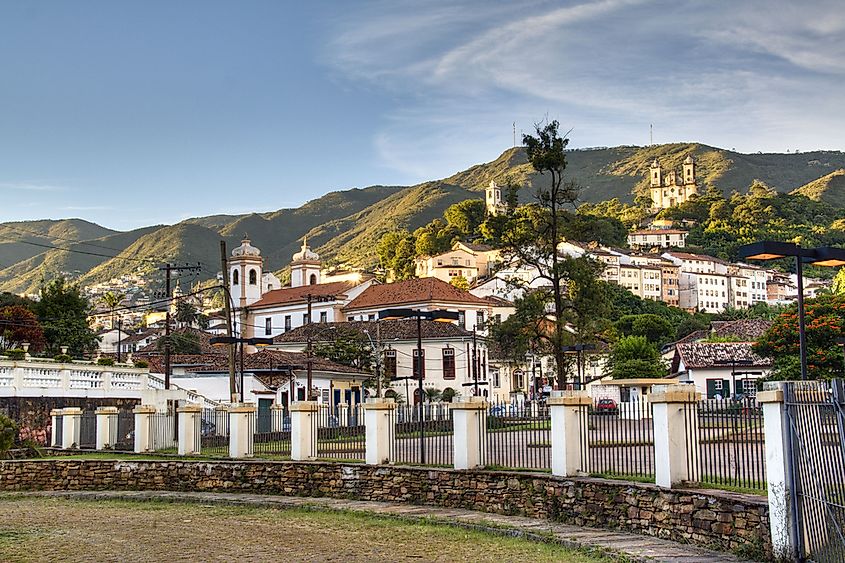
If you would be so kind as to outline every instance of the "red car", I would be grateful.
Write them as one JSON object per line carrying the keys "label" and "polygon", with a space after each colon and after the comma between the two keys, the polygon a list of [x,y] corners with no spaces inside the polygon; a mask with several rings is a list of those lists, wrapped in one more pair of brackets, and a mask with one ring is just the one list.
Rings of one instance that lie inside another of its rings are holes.
{"label": "red car", "polygon": [[616,402],[612,399],[600,399],[595,406],[595,410],[596,414],[609,414],[614,415],[618,413],[618,407]]}

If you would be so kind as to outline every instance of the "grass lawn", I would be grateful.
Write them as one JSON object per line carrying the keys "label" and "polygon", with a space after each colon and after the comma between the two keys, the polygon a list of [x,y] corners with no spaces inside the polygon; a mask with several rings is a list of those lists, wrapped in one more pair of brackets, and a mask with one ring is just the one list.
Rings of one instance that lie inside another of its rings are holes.
{"label": "grass lawn", "polygon": [[13,562],[42,561],[385,561],[573,562],[588,563],[605,560],[598,556],[532,541],[431,523],[406,521],[352,513],[189,504],[154,502],[77,500],[57,498],[27,498],[10,495],[0,498],[4,510],[0,512],[0,560]]}

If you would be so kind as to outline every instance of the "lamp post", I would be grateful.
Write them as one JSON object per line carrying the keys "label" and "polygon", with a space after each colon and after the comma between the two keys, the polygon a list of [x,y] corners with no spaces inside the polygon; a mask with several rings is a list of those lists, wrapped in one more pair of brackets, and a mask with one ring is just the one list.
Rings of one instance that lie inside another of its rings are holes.
{"label": "lamp post", "polygon": [[[417,372],[419,400],[420,457],[420,463],[425,464],[424,424],[423,409],[423,402],[424,392],[423,388],[424,368],[424,361],[422,345],[422,320],[449,322],[459,320],[459,313],[445,310],[424,311],[420,310],[395,308],[382,310],[378,315],[379,320],[416,319],[417,329]],[[414,377],[412,367],[412,378]]]}
{"label": "lamp post", "polygon": [[568,345],[561,347],[564,353],[576,353],[576,378],[575,388],[580,390],[583,384],[582,361],[582,355],[584,351],[595,350],[595,344],[579,343],[574,345]]}
{"label": "lamp post", "polygon": [[807,379],[807,354],[805,320],[803,292],[803,264],[806,263],[817,266],[828,266],[833,267],[845,265],[845,249],[829,247],[805,248],[793,243],[770,241],[760,241],[747,245],[741,246],[738,250],[739,259],[767,261],[790,257],[794,257],[796,261],[797,287],[797,300],[799,331],[799,352],[801,376],[802,381]]}
{"label": "lamp post", "polygon": [[239,345],[240,360],[239,363],[239,385],[238,402],[244,402],[244,344],[247,344],[260,347],[273,345],[273,338],[259,338],[257,337],[245,338],[229,336],[218,336],[210,339],[211,346],[218,346]]}

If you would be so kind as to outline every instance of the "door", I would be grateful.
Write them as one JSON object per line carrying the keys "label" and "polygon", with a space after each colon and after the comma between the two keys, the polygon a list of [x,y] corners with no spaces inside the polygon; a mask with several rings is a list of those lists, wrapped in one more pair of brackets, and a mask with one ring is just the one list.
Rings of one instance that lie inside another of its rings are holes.
{"label": "door", "polygon": [[258,398],[257,426],[256,431],[259,433],[271,432],[271,407],[273,403],[273,399],[263,398]]}

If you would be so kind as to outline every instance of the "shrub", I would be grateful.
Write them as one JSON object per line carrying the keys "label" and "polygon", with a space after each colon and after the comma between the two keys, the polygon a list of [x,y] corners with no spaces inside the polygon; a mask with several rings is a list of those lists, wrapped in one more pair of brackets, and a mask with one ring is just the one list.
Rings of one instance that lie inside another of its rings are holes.
{"label": "shrub", "polygon": [[8,349],[5,354],[9,359],[14,360],[21,360],[25,359],[26,352],[22,349]]}
{"label": "shrub", "polygon": [[143,360],[137,360],[133,362],[134,367],[139,368],[145,368],[149,367],[149,363],[147,361]]}
{"label": "shrub", "polygon": [[114,359],[106,357],[102,357],[97,360],[97,365],[104,366],[114,366],[115,362]]}
{"label": "shrub", "polygon": [[4,414],[0,413],[0,459],[5,458],[14,444],[17,435],[18,429],[17,425],[14,421]]}
{"label": "shrub", "polygon": [[66,354],[57,354],[52,358],[56,361],[62,363],[69,363],[72,361],[72,357],[70,355]]}

